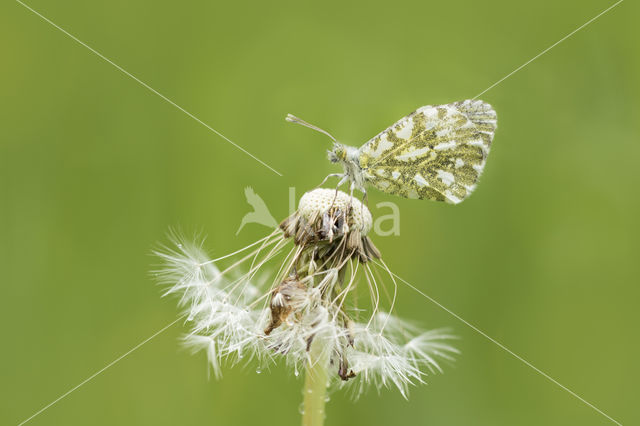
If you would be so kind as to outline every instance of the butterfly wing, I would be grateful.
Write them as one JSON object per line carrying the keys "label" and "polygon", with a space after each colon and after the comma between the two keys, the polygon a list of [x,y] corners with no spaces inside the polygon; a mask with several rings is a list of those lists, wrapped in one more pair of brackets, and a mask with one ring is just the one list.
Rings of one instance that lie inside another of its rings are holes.
{"label": "butterfly wing", "polygon": [[489,104],[479,100],[467,100],[450,104],[422,107],[397,122],[370,140],[360,148],[360,162],[366,181],[384,192],[409,198],[429,199],[457,204],[470,195],[483,171],[496,128],[497,117],[495,112]]}

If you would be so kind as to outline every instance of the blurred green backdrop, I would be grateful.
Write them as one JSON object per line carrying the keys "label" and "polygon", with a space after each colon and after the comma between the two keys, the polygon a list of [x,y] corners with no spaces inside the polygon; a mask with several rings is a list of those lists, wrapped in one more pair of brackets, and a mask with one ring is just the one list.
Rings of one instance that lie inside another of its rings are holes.
{"label": "blurred green backdrop", "polygon": [[[601,0],[516,2],[503,0],[443,2],[247,2],[57,1],[32,0],[28,4],[284,174],[277,176],[14,1],[0,5],[1,93],[0,179],[1,373],[0,424],[17,424],[176,318],[175,300],[163,299],[149,275],[152,245],[164,240],[170,225],[203,232],[213,255],[232,251],[266,234],[267,228],[251,224],[235,237],[241,217],[250,210],[242,190],[251,184],[280,219],[288,213],[288,187],[297,187],[298,196],[336,169],[324,159],[328,141],[320,134],[284,123],[289,111],[326,128],[347,143],[358,145],[418,106],[471,98],[613,3]],[[639,168],[640,62],[637,2],[627,1],[481,97],[495,106],[500,122],[485,174],[476,193],[459,207],[394,198],[372,190],[369,205],[394,200],[401,208],[401,236],[373,238],[394,271],[622,423],[638,424],[639,345],[638,340]],[[192,356],[178,346],[178,337],[187,329],[177,324],[31,421],[32,425],[189,425],[298,425],[302,381],[280,366],[258,376],[252,366],[227,369],[222,381],[207,380],[204,355]],[[327,425],[502,425],[605,425],[611,422],[406,286],[400,288],[399,314],[431,328],[449,326],[460,336],[461,358],[426,386],[414,387],[408,403],[395,392],[370,393],[354,404],[345,393],[334,393],[328,407]]]}

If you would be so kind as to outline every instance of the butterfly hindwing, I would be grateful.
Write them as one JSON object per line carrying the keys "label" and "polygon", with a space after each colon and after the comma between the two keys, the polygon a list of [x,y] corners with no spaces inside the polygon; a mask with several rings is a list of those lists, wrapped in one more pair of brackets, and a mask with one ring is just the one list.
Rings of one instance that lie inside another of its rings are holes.
{"label": "butterfly hindwing", "polygon": [[385,192],[410,198],[429,199],[457,204],[466,198],[474,189],[478,179],[483,170],[496,127],[497,117],[490,105],[479,100],[467,100],[450,104],[434,106],[424,106],[400,120],[373,138],[360,148],[360,163],[367,181],[377,188]]}

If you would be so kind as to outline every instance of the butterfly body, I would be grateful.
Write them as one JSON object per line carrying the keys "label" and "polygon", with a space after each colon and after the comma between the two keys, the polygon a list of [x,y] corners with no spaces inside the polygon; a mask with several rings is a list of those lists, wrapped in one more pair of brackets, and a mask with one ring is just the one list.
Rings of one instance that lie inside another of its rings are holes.
{"label": "butterfly body", "polygon": [[327,134],[334,140],[334,147],[329,153],[329,161],[343,165],[343,173],[332,175],[341,177],[340,185],[349,181],[352,191],[356,189],[366,194],[366,188],[370,185],[384,192],[408,198],[436,200],[456,204],[462,201],[472,193],[484,168],[497,124],[496,113],[489,104],[479,100],[467,100],[450,104],[422,107],[398,121],[377,135],[359,148],[351,147],[340,143],[328,133],[292,116],[287,120],[298,122]]}
{"label": "butterfly body", "polygon": [[351,186],[351,190],[356,189],[366,194],[367,177],[360,162],[361,157],[361,153],[359,149],[355,147],[344,145],[339,143],[335,143],[333,149],[328,152],[329,160],[334,163],[339,163],[343,166],[342,183],[349,181]]}

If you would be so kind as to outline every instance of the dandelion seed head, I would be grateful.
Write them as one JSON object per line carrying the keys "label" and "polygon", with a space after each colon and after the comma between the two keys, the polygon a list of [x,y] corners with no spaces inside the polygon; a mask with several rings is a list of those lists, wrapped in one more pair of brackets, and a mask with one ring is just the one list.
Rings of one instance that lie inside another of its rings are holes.
{"label": "dandelion seed head", "polygon": [[356,229],[363,235],[367,235],[372,226],[372,216],[368,208],[360,201],[341,191],[323,188],[318,188],[306,193],[300,198],[298,210],[301,216],[310,222],[315,221],[317,217],[321,217],[333,210],[337,209],[344,212],[352,210],[351,218]]}
{"label": "dandelion seed head", "polygon": [[[156,252],[164,264],[156,275],[166,288],[165,295],[177,295],[190,325],[190,331],[183,342],[193,350],[205,352],[214,376],[221,377],[224,363],[257,362],[259,370],[282,359],[296,374],[313,359],[325,361],[335,386],[350,388],[356,396],[370,389],[396,388],[407,398],[409,386],[424,382],[427,374],[441,372],[440,360],[450,360],[458,352],[446,342],[452,336],[442,331],[424,332],[417,326],[382,309],[381,280],[369,261],[382,257],[367,234],[371,228],[372,218],[366,206],[341,191],[318,189],[306,193],[301,199],[298,210],[282,222],[277,231],[223,259],[229,264],[209,259],[201,245],[174,236],[171,247]],[[352,294],[361,285],[371,300],[364,306],[358,306]],[[380,269],[395,286],[393,275],[383,264]],[[389,302],[392,309],[395,301],[395,294]]]}

